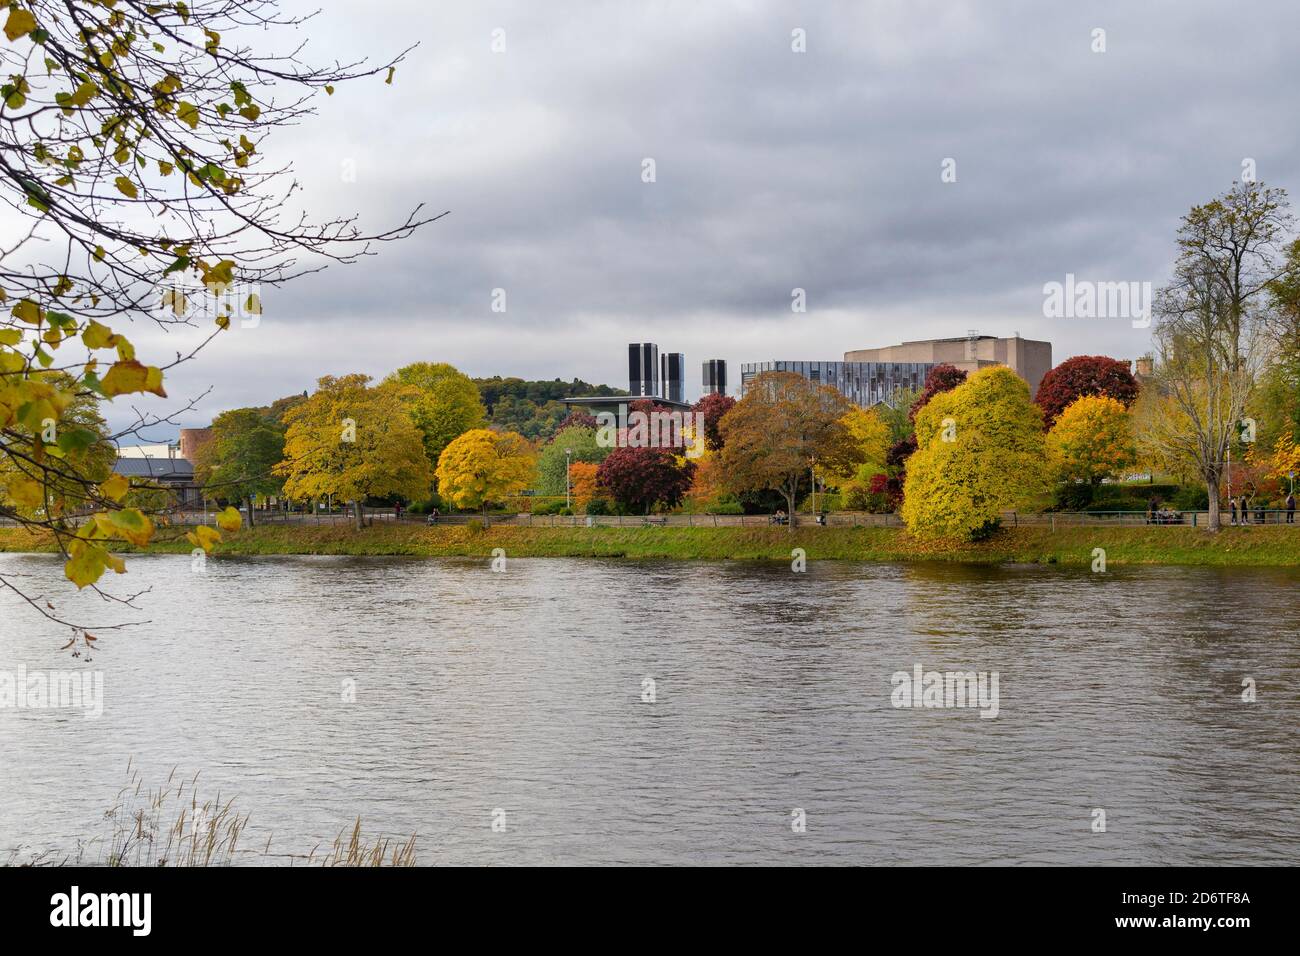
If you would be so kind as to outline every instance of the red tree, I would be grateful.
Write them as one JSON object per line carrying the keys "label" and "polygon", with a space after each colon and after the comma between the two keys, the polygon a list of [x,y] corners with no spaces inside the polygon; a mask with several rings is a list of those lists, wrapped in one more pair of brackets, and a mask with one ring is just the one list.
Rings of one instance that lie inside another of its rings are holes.
{"label": "red tree", "polygon": [[911,407],[908,418],[914,420],[917,413],[936,395],[953,389],[965,382],[968,373],[946,362],[933,366],[927,375],[924,387],[921,395]]}
{"label": "red tree", "polygon": [[1103,356],[1076,356],[1066,360],[1048,372],[1040,382],[1035,401],[1043,411],[1046,425],[1050,427],[1065,408],[1081,396],[1104,396],[1113,398],[1130,407],[1139,393],[1139,384],[1130,372],[1126,362]]}
{"label": "red tree", "polygon": [[598,428],[599,423],[595,416],[580,410],[573,410],[557,424],[555,431],[558,432],[570,427],[580,427],[594,429]]}
{"label": "red tree", "polygon": [[630,510],[649,512],[657,503],[673,508],[679,504],[691,486],[695,465],[689,461],[680,466],[673,451],[665,448],[635,447],[620,447],[611,452],[600,465],[597,474],[597,483],[608,490],[615,500]]}
{"label": "red tree", "polygon": [[735,406],[737,399],[715,393],[703,396],[693,407],[693,412],[704,413],[704,429],[707,447],[712,450],[717,450],[723,447],[724,441],[719,428],[719,424],[723,416]]}

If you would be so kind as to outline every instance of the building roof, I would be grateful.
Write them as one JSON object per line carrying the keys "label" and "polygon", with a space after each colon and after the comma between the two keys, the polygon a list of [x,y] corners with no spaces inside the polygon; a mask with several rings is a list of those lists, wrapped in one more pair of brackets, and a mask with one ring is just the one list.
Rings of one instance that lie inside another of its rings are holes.
{"label": "building roof", "polygon": [[615,408],[621,404],[629,404],[639,401],[650,401],[656,404],[677,410],[685,411],[693,407],[690,403],[674,401],[660,396],[641,396],[628,394],[625,395],[573,397],[561,398],[562,403],[570,406],[606,408]]}
{"label": "building roof", "polygon": [[128,477],[140,477],[166,479],[177,481],[193,481],[194,469],[191,462],[183,458],[151,458],[117,457],[114,466],[114,473]]}

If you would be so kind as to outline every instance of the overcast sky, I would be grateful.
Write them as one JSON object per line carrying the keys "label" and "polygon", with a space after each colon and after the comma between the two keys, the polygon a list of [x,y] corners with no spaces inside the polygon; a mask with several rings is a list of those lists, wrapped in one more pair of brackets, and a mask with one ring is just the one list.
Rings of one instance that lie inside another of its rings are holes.
{"label": "overcast sky", "polygon": [[[970,0],[875,2],[523,2],[370,0],[330,3],[306,29],[309,59],[384,57],[419,41],[390,88],[377,79],[341,88],[302,126],[275,134],[261,151],[293,162],[316,216],[357,211],[367,227],[389,226],[417,203],[451,215],[371,258],[265,293],[261,326],[234,330],[167,379],[173,401],[214,389],[188,424],[314,386],[317,376],[359,371],[378,376],[414,360],[447,361],[475,376],[557,377],[626,386],[626,343],[646,340],[686,354],[688,398],[698,396],[701,360],[725,357],[735,382],[741,361],[842,358],[843,351],[971,331],[1051,340],[1056,361],[1084,352],[1131,358],[1147,350],[1150,336],[1126,319],[1046,319],[1042,286],[1071,274],[1098,281],[1164,281],[1180,215],[1229,187],[1249,157],[1266,183],[1296,188],[1300,7],[1292,0],[1261,0],[1240,7],[1206,0]],[[791,312],[791,289],[806,289],[807,313]],[[944,159],[956,160],[956,183],[940,179]],[[493,289],[506,290],[506,312],[492,312]],[[642,182],[644,159],[654,159],[656,182]],[[806,53],[791,50],[794,30],[805,31]],[[1094,52],[1096,28],[1105,29],[1105,53]],[[169,352],[185,345],[174,333],[162,344]]]}

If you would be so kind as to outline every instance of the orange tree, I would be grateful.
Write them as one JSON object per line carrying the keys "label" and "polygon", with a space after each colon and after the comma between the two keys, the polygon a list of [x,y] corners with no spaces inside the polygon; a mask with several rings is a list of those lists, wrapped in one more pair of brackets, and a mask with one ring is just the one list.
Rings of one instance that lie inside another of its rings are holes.
{"label": "orange tree", "polygon": [[[95,586],[106,570],[124,571],[113,542],[146,545],[154,528],[146,512],[126,506],[127,481],[94,473],[101,448],[175,416],[134,415],[134,426],[109,436],[81,426],[71,414],[80,399],[165,394],[164,374],[237,318],[251,326],[261,319],[261,286],[275,286],[323,263],[302,263],[301,255],[347,260],[364,253],[367,241],[401,238],[422,222],[417,211],[395,228],[366,235],[351,217],[315,223],[285,202],[297,188],[290,165],[268,156],[268,134],[311,113],[314,93],[331,94],[336,84],[379,73],[391,82],[395,62],[313,68],[293,54],[254,52],[280,32],[294,34],[303,19],[281,14],[273,0],[198,0],[165,4],[135,0],[13,0],[0,12],[5,36],[0,45],[0,190],[12,218],[0,271],[0,473],[6,475],[0,514],[53,537],[66,558],[65,573],[78,587]],[[209,324],[210,335],[174,360],[151,364],[121,331],[122,324],[144,316],[164,326]],[[86,516],[69,522],[52,507],[53,495]],[[210,527],[192,536],[197,546],[210,547],[220,534]],[[32,608],[57,620],[47,601],[32,600]],[[222,521],[236,527],[237,514]]]}
{"label": "orange tree", "polygon": [[721,420],[720,429],[724,444],[720,454],[722,479],[728,490],[737,493],[769,490],[778,491],[787,501],[791,529],[795,523],[795,511],[800,487],[811,478],[814,467],[830,474],[851,472],[866,459],[865,450],[844,421],[853,404],[833,387],[819,385],[795,373],[770,372],[754,377],[741,400]]}

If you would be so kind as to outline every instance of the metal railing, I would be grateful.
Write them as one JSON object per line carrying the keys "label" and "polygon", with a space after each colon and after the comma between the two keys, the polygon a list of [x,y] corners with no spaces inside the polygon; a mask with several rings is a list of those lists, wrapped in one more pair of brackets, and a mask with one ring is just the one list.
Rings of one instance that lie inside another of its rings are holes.
{"label": "metal railing", "polygon": [[[392,510],[366,510],[366,523],[398,521],[415,525],[461,526],[476,523],[486,526],[543,527],[750,527],[785,527],[787,522],[766,514],[750,515],[690,513],[639,515],[535,515],[529,512],[509,513],[504,512],[441,514],[432,522],[427,515],[403,512],[399,518]],[[1143,511],[1065,512],[1004,512],[1001,520],[1004,527],[1138,526],[1177,526],[1206,527],[1208,511],[1150,513]],[[904,527],[901,518],[895,513],[833,512],[820,515],[798,513],[796,523],[799,528],[832,527]],[[351,525],[356,519],[351,512],[322,513],[268,511],[255,513],[256,525]],[[1221,525],[1281,525],[1300,527],[1294,512],[1278,509],[1255,509],[1234,521],[1227,509],[1220,512]],[[195,511],[166,514],[166,523],[176,525],[212,523],[215,513]],[[3,517],[0,527],[14,527],[20,523]],[[69,517],[69,524],[78,525],[84,517]]]}

